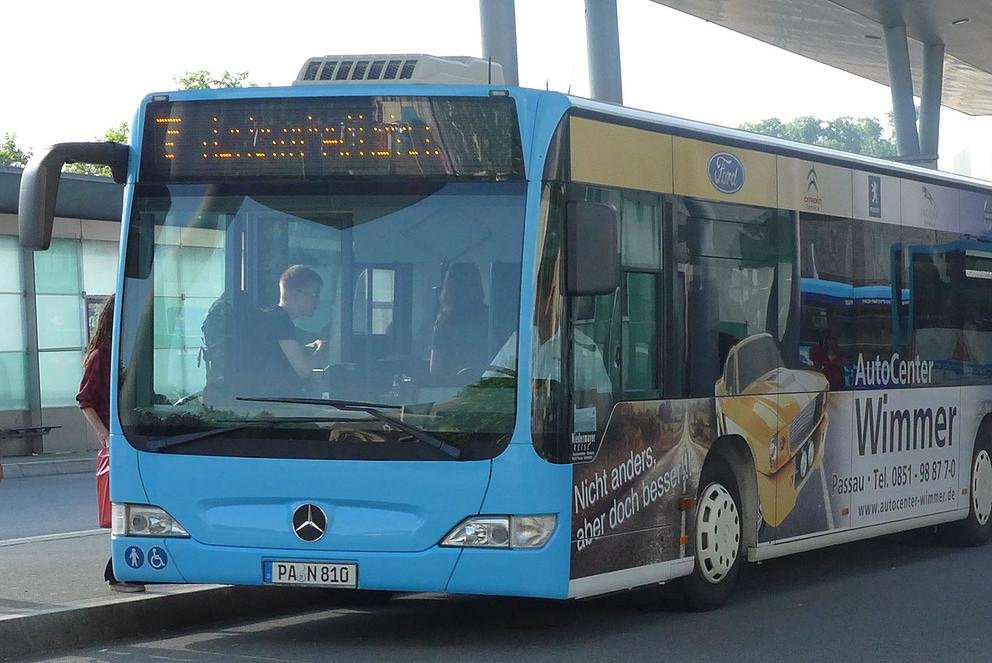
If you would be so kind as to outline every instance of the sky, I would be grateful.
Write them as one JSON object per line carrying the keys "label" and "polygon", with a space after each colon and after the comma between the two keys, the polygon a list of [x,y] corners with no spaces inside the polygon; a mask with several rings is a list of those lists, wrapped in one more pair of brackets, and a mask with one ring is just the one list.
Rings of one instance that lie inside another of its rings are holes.
{"label": "sky", "polygon": [[[164,3],[106,0],[87,2],[52,0],[17,1],[4,4],[5,49],[0,64],[0,133],[16,133],[20,147],[36,149],[53,142],[96,139],[107,129],[131,119],[145,93],[176,89],[176,78],[192,70],[248,72],[250,81],[263,85],[290,84],[308,57],[331,54],[426,53],[437,55],[482,55],[478,0],[287,1],[276,3],[174,0]],[[646,0],[618,0],[624,103],[629,106],[727,126],[768,118],[872,116],[884,123],[892,102],[888,88],[806,59]],[[516,0],[519,77],[522,85],[589,96],[583,0]],[[954,170],[954,156],[976,142],[976,136],[992,136],[992,118],[972,118],[945,108],[941,117],[941,170]],[[992,144],[984,138],[973,150],[970,166],[974,175],[992,180]]]}

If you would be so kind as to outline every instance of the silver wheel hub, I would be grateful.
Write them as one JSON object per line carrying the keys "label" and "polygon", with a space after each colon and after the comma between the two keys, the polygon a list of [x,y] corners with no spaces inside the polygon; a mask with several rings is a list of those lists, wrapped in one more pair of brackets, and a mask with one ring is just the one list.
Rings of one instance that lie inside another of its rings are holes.
{"label": "silver wheel hub", "polygon": [[987,450],[983,449],[976,456],[972,474],[972,504],[975,517],[980,526],[988,523],[992,512],[992,460]]}
{"label": "silver wheel hub", "polygon": [[710,483],[702,493],[697,506],[695,543],[697,564],[703,577],[713,584],[721,582],[734,565],[739,554],[741,533],[740,518],[736,503],[727,489],[719,483]]}

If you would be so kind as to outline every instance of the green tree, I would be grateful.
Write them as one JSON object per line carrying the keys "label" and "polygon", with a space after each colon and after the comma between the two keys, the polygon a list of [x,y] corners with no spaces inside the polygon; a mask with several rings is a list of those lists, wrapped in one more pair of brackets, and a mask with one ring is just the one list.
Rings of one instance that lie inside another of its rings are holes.
{"label": "green tree", "polygon": [[127,122],[123,122],[116,127],[112,127],[105,132],[103,139],[105,141],[122,143],[126,144],[129,140],[129,126]]}
{"label": "green tree", "polygon": [[[81,163],[68,163],[63,166],[62,172],[74,174],[91,175],[110,177],[111,173],[110,167],[91,164]],[[127,143],[129,138],[129,125],[123,121],[120,125],[107,129],[99,140],[110,142]]]}
{"label": "green tree", "polygon": [[4,133],[3,139],[0,143],[0,166],[9,166],[23,168],[32,155],[31,151],[25,151],[18,147],[16,143],[16,134]]}
{"label": "green tree", "polygon": [[197,70],[195,71],[188,71],[182,76],[175,79],[181,90],[213,89],[226,88],[255,87],[254,83],[246,82],[249,75],[248,71],[242,72],[230,72],[225,70],[218,77],[207,70]]}
{"label": "green tree", "polygon": [[786,122],[778,118],[770,118],[757,122],[740,124],[741,129],[770,136],[876,157],[889,157],[897,155],[897,148],[894,138],[890,137],[892,133],[891,118],[888,133],[875,118],[843,116],[832,120],[824,120],[811,116],[802,116]]}

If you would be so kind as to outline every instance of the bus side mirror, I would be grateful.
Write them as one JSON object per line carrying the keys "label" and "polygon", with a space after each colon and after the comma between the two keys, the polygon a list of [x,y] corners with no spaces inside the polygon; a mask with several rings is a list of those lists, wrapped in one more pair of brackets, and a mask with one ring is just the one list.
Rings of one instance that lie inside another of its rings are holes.
{"label": "bus side mirror", "polygon": [[620,269],[618,245],[619,237],[619,223],[617,211],[612,205],[602,203],[580,202],[571,202],[567,204],[566,233],[567,254],[566,259],[566,291],[569,296],[599,295],[613,293],[620,284]]}
{"label": "bus side mirror", "polygon": [[78,162],[110,166],[114,181],[121,185],[125,182],[129,158],[129,149],[127,145],[109,142],[92,143],[61,143],[48,147],[30,160],[22,173],[18,205],[18,226],[21,245],[25,248],[33,250],[47,250],[50,244],[61,170],[65,163]]}

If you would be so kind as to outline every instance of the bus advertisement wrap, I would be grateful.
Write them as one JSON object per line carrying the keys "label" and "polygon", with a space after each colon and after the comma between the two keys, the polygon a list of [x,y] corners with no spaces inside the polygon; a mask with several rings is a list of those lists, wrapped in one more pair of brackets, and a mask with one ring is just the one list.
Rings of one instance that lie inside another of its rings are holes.
{"label": "bus advertisement wrap", "polygon": [[593,462],[575,465],[572,496],[573,548],[570,577],[577,578],[685,557],[686,545],[680,545],[680,536],[692,534],[686,530],[692,523],[673,522],[670,514],[677,513],[679,497],[696,494],[700,470],[716,429],[712,399],[630,402],[618,404],[611,415],[597,458]]}
{"label": "bus advertisement wrap", "polygon": [[[825,425],[815,438],[823,444],[792,460],[784,473],[757,473],[761,514],[758,541],[765,542],[866,526],[960,509],[963,487],[967,485],[968,461],[961,454],[970,450],[961,440],[975,437],[978,421],[992,409],[992,402],[979,399],[981,388],[949,388],[920,393],[908,389],[829,393]],[[679,521],[678,498],[697,494],[700,469],[716,430],[716,398],[681,401],[654,401],[619,404],[614,411],[595,461],[575,466],[572,496],[573,543],[571,577],[576,578],[692,556],[693,520]],[[760,445],[748,439],[753,454]]]}
{"label": "bus advertisement wrap", "polygon": [[[678,498],[697,495],[701,467],[719,429],[745,438],[755,461],[760,513],[757,536],[759,544],[953,511],[967,503],[966,489],[970,450],[981,418],[992,410],[979,387],[946,387],[920,391],[902,388],[823,393],[827,405],[818,413],[819,393],[797,392],[772,394],[770,398],[745,397],[619,403],[612,413],[595,461],[575,465],[572,501],[573,547],[571,569],[572,579],[693,556],[693,518],[679,518]],[[877,364],[896,368],[894,384],[917,384],[927,376],[928,362],[895,359]],[[750,424],[750,430],[720,422],[731,418]],[[758,442],[770,437],[777,450],[769,452],[768,443]],[[769,464],[770,454],[786,457]],[[794,407],[794,403],[806,403],[809,409]]]}
{"label": "bus advertisement wrap", "polygon": [[[835,530],[861,527],[951,510],[958,508],[961,437],[964,432],[960,412],[960,388],[944,388],[924,393],[908,390],[888,390],[830,393],[828,407],[829,425],[826,432],[822,465],[792,510],[777,527],[762,527],[760,541],[769,541]],[[967,423],[974,432],[974,420]]]}

